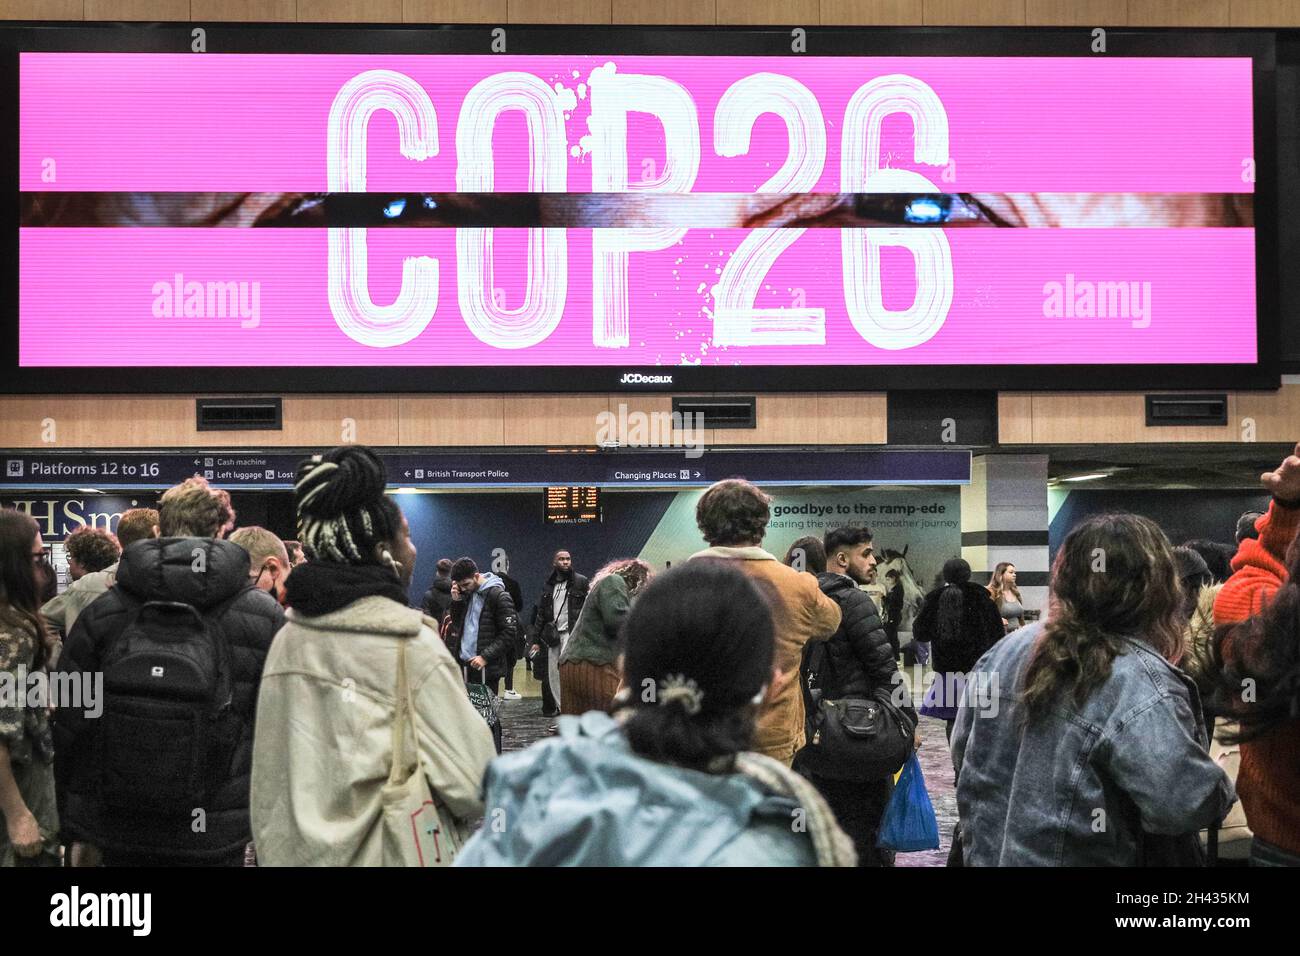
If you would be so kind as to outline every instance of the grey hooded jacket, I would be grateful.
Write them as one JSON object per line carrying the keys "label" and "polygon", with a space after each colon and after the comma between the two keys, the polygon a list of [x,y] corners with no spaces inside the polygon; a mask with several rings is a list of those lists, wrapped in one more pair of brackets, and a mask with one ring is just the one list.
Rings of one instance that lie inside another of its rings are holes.
{"label": "grey hooded jacket", "polygon": [[[579,717],[560,717],[560,736],[498,758],[490,765],[485,780],[486,824],[471,838],[455,861],[455,866],[814,866],[818,861],[811,835],[790,823],[800,815],[797,801],[773,793],[745,774],[710,774],[651,761],[632,752],[617,721],[600,711],[591,711]],[[504,827],[491,825],[496,818],[506,821]]]}
{"label": "grey hooded jacket", "polygon": [[1209,757],[1199,695],[1190,679],[1143,642],[1125,638],[1126,651],[1115,658],[1109,678],[1078,709],[1070,698],[1057,703],[1045,718],[1024,726],[1025,709],[1018,698],[1023,674],[1043,623],[1036,623],[1008,635],[981,658],[966,686],[951,740],[965,864],[979,866],[1135,866],[1149,861],[1152,847],[1163,837],[1192,834],[1224,817],[1236,797],[1229,778]]}

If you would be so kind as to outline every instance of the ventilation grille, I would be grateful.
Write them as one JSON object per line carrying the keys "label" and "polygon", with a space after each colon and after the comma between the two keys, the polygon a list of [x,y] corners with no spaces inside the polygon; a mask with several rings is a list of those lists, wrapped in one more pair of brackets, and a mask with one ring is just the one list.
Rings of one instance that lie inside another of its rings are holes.
{"label": "ventilation grille", "polygon": [[1146,395],[1146,426],[1222,426],[1227,424],[1227,393],[1213,394],[1177,395]]}
{"label": "ventilation grille", "polygon": [[720,429],[756,429],[756,400],[754,396],[740,397],[707,398],[673,397],[672,408],[674,415],[681,414],[683,423],[690,423],[692,427]]}
{"label": "ventilation grille", "polygon": [[196,426],[199,431],[222,430],[282,430],[282,398],[250,399],[196,399]]}

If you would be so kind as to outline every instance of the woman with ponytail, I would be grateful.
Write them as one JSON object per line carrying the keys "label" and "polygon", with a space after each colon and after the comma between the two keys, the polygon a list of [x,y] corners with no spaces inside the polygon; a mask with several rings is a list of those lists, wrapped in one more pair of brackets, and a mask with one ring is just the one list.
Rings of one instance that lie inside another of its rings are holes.
{"label": "woman with ponytail", "polygon": [[913,640],[930,644],[934,673],[919,714],[944,720],[946,735],[950,738],[966,676],[980,658],[1005,632],[997,607],[987,590],[971,582],[971,566],[960,557],[945,562],[942,572],[944,584],[927,595],[913,626]]}
{"label": "woman with ponytail", "polygon": [[1094,516],[1074,528],[1063,542],[1053,568],[1048,618],[1001,639],[980,661],[967,686],[951,740],[965,865],[1130,866],[1201,862],[1198,831],[1221,820],[1234,800],[1232,784],[1207,753],[1207,737],[1197,687],[1174,663],[1184,654],[1183,599],[1171,546],[1159,528],[1148,519],[1127,513]]}
{"label": "woman with ponytail", "polygon": [[0,832],[0,868],[21,865],[59,866],[52,736],[44,707],[29,705],[30,677],[45,668],[51,640],[39,610],[43,583],[37,568],[45,553],[37,522],[29,516],[13,509],[0,509],[0,676],[8,686],[8,693],[0,692],[0,813],[5,827]]}
{"label": "woman with ponytail", "polygon": [[612,716],[599,711],[559,718],[560,736],[499,758],[489,769],[484,787],[489,817],[500,810],[509,827],[484,826],[467,845],[456,865],[716,866],[723,865],[854,865],[854,848],[813,786],[778,761],[752,752],[759,709],[779,691],[780,671],[774,669],[774,628],[769,601],[760,586],[726,560],[696,559],[648,583],[622,625],[624,685]]}
{"label": "woman with ponytail", "polygon": [[343,446],[300,463],[295,488],[299,540],[309,560],[286,579],[287,622],[270,649],[261,683],[253,755],[251,816],[258,859],[262,865],[378,865],[397,862],[392,844],[384,840],[385,785],[411,768],[394,765],[396,743],[425,776],[443,832],[443,849],[457,845],[457,832],[483,812],[479,792],[483,771],[495,753],[491,731],[466,697],[461,670],[438,635],[438,623],[409,607],[407,594],[416,558],[405,517],[385,491],[386,476],[382,461],[366,447]]}

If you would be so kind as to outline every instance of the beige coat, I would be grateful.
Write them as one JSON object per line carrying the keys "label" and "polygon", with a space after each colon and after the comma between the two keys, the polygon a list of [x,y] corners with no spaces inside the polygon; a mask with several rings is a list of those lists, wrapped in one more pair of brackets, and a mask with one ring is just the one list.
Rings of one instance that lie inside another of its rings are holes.
{"label": "beige coat", "polygon": [[707,557],[735,560],[739,568],[749,576],[769,586],[777,598],[772,607],[776,641],[774,664],[789,678],[777,697],[763,709],[757,720],[754,750],[789,764],[794,755],[805,744],[805,716],[799,672],[804,647],[811,640],[826,640],[835,633],[841,621],[841,611],[836,603],[821,592],[815,576],[786,566],[760,547],[715,547],[694,554],[691,559]]}
{"label": "beige coat", "polygon": [[259,863],[266,865],[377,865],[382,862],[382,791],[390,772],[399,642],[406,641],[408,669],[421,759],[433,793],[459,819],[470,821],[482,815],[480,788],[486,766],[496,756],[490,729],[468,700],[460,669],[438,635],[435,621],[386,597],[371,596],[324,616],[305,617],[291,610],[267,657],[258,700],[251,782],[252,829]]}
{"label": "beige coat", "polygon": [[[65,638],[70,635],[77,617],[95,600],[114,586],[118,564],[114,564],[100,571],[88,573],[70,584],[64,592],[53,598],[42,607],[41,612],[47,624]],[[50,670],[56,668],[62,648],[62,642],[57,640],[50,656]]]}

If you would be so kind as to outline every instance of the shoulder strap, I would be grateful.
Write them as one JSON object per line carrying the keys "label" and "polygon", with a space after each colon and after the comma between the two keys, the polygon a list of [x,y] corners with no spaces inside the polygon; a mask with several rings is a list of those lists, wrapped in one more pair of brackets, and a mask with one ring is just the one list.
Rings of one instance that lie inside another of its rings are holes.
{"label": "shoulder strap", "polygon": [[810,673],[817,676],[820,690],[824,690],[828,682],[821,680],[823,668],[827,669],[831,681],[836,681],[838,676],[832,655],[830,655],[828,646],[829,642],[829,639],[814,641],[808,660],[808,665]]}
{"label": "shoulder strap", "polygon": [[[405,746],[407,726],[411,726],[411,734],[414,739],[414,729],[413,706],[410,692],[405,639],[400,639],[399,645],[397,679],[395,695],[395,712],[391,730],[391,748],[392,754],[389,781],[392,786],[400,783],[407,764]],[[422,767],[418,745],[415,749],[415,760],[417,768]]]}

